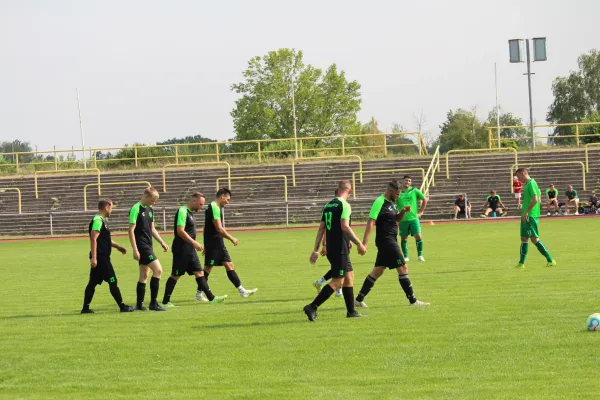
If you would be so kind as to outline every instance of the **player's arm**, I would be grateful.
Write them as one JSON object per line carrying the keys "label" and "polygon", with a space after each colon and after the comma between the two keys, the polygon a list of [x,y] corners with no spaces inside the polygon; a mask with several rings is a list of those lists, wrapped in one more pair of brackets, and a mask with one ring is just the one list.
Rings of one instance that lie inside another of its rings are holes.
{"label": "player's arm", "polygon": [[111,241],[111,247],[117,249],[120,253],[125,254],[126,254],[127,251],[126,248],[113,241]]}
{"label": "player's arm", "polygon": [[396,216],[396,220],[398,223],[402,221],[404,218],[406,214],[406,212],[410,212],[412,207],[410,205],[406,205],[408,206],[403,207],[400,211]]}
{"label": "player's arm", "polygon": [[138,261],[140,260],[140,254],[137,245],[135,237],[135,231],[138,215],[139,217],[139,209],[136,205],[130,210],[129,219],[129,224],[128,235],[129,239],[133,252],[133,258]]}
{"label": "player's arm", "polygon": [[161,237],[157,230],[156,230],[154,222],[152,222],[152,226],[151,229],[153,238],[158,241],[165,252],[168,251],[169,247],[164,241]]}
{"label": "player's arm", "polygon": [[482,207],[481,206],[481,210],[483,210],[487,208],[489,204],[489,200],[487,198],[486,201]]}
{"label": "player's arm", "polygon": [[326,242],[326,235],[324,234],[323,233],[322,244],[320,255],[322,256],[326,256],[327,255]]}
{"label": "player's arm", "polygon": [[498,196],[499,200],[499,205],[503,208],[507,208],[503,203],[500,196]]}
{"label": "player's arm", "polygon": [[421,218],[427,206],[429,199],[420,191],[418,189],[416,194],[418,199],[422,200],[417,216],[419,219]]}
{"label": "player's arm", "polygon": [[184,241],[192,245],[196,251],[201,251],[204,255],[204,248],[185,231],[185,226],[179,225],[177,227],[177,233],[180,238]]}
{"label": "player's arm", "polygon": [[93,230],[91,231],[90,240],[91,262],[91,266],[92,268],[96,268],[97,264],[97,238],[98,238],[100,234],[99,230]]}
{"label": "player's arm", "polygon": [[376,220],[371,218],[369,218],[366,224],[362,242],[365,247],[368,245],[369,238],[372,230],[373,228],[376,224]]}
{"label": "player's arm", "polygon": [[318,230],[314,245],[313,250],[310,256],[309,260],[311,264],[315,264],[316,260],[318,259],[319,253],[319,248],[321,244],[321,243],[325,243],[325,232],[326,226],[324,221],[321,221]]}
{"label": "player's arm", "polygon": [[538,196],[535,194],[533,194],[531,198],[531,201],[529,205],[525,211],[523,215],[523,218],[527,221],[529,217],[529,213],[539,201]]}
{"label": "player's arm", "polygon": [[213,223],[215,227],[215,228],[221,237],[225,238],[232,242],[236,247],[238,243],[238,241],[236,238],[229,234],[223,226],[220,219],[221,218],[213,220]]}

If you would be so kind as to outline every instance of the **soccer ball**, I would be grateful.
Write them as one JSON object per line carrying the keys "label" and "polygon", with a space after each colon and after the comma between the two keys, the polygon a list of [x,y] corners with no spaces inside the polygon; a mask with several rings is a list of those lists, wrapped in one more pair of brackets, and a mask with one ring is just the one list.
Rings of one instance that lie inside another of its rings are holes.
{"label": "soccer ball", "polygon": [[591,315],[590,315],[587,320],[587,327],[588,331],[600,331],[600,313],[595,313]]}

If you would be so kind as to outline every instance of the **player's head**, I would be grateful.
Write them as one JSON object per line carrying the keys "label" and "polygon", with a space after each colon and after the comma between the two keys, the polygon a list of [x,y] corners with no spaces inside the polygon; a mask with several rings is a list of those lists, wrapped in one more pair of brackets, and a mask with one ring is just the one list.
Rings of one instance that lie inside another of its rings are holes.
{"label": "player's head", "polygon": [[231,199],[231,192],[228,188],[224,187],[226,188],[221,188],[217,191],[215,200],[217,204],[221,207],[228,205]]}
{"label": "player's head", "polygon": [[400,193],[400,187],[401,187],[400,183],[396,180],[391,180],[388,184],[386,192],[386,197],[390,200],[395,202],[398,197]]}
{"label": "player's head", "polygon": [[526,183],[529,179],[529,175],[528,170],[527,168],[521,167],[522,168],[518,168],[515,174],[522,183]]}
{"label": "player's head", "polygon": [[458,199],[463,200],[464,198],[464,194],[459,194],[457,197]]}
{"label": "player's head", "polygon": [[152,187],[150,187],[144,190],[142,197],[141,202],[143,206],[151,206],[153,205],[157,202],[159,198],[159,194],[156,188]]}
{"label": "player's head", "polygon": [[551,190],[554,190],[555,186],[554,184],[550,184],[549,187]]}
{"label": "player's head", "polygon": [[513,179],[514,181],[518,181],[518,177],[516,176],[514,176]]}
{"label": "player's head", "polygon": [[404,189],[406,189],[410,187],[412,183],[412,177],[409,175],[405,175],[403,178],[403,180],[402,185]]}
{"label": "player's head", "polygon": [[573,186],[571,185],[569,185],[568,188],[569,191],[573,191]]}
{"label": "player's head", "polygon": [[194,212],[195,212],[203,208],[205,204],[205,196],[200,192],[194,192],[191,196],[188,206]]}
{"label": "player's head", "polygon": [[592,195],[595,196],[596,196],[596,192],[594,191],[592,191]]}
{"label": "player's head", "polygon": [[495,196],[497,192],[495,192],[497,191],[492,189],[490,193],[491,193],[492,196]]}
{"label": "player's head", "polygon": [[352,190],[352,188],[351,184],[349,180],[340,180],[338,184],[336,191],[338,197],[341,197],[346,199],[348,197]]}
{"label": "player's head", "polygon": [[104,214],[104,216],[109,217],[112,212],[113,207],[113,203],[111,199],[103,199],[98,202],[98,207],[99,213]]}

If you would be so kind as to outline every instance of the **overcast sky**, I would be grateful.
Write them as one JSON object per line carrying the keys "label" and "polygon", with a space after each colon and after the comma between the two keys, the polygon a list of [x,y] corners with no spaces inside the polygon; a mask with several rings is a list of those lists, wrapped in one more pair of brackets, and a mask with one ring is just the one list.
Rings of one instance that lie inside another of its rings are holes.
{"label": "overcast sky", "polygon": [[429,0],[304,0],[300,1],[274,0],[203,1],[185,0],[142,0],[62,1],[0,0],[0,140],[26,140],[39,149],[81,147],[75,88],[79,86],[86,147],[112,147],[134,142],[151,143],[170,138],[198,134],[223,141],[234,136],[231,114],[236,95],[230,91],[231,84],[240,81],[248,59],[282,47],[295,48],[304,51],[305,62],[324,69],[333,62],[362,85],[362,122],[374,116],[388,131],[394,121],[414,130],[413,115],[423,112],[427,119],[426,131],[437,132],[449,109],[477,107],[478,116],[483,117],[495,106],[494,62],[498,63],[501,107],[529,120],[525,64],[509,64],[507,39],[547,36],[548,61],[533,64],[534,120],[542,123],[552,99],[551,80],[576,68],[577,56],[600,46],[599,0]]}

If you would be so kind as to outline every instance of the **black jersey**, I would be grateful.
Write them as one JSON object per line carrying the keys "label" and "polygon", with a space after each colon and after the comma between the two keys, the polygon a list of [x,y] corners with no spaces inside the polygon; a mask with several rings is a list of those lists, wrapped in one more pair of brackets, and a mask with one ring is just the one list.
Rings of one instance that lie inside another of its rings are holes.
{"label": "black jersey", "polygon": [[214,220],[220,220],[223,225],[223,216],[221,212],[221,208],[214,200],[207,208],[205,212],[205,219],[203,237],[204,235],[204,243],[223,242],[223,239],[218,231],[214,225]]}
{"label": "black jersey", "polygon": [[395,202],[386,199],[384,195],[381,195],[374,201],[369,214],[370,219],[376,220],[376,235],[375,242],[377,246],[382,243],[393,241],[397,241],[398,229],[398,224],[396,220],[396,217],[398,213]]}
{"label": "black jersey", "polygon": [[499,195],[491,196],[491,195],[487,197],[487,201],[489,202],[489,208],[490,208],[494,210],[498,208],[499,203],[501,199]]}
{"label": "black jersey", "polygon": [[[96,214],[93,218],[89,225],[88,232],[91,238],[91,231],[98,231],[99,235],[96,241],[97,243],[97,250],[96,254],[98,259],[103,258],[109,258],[111,254],[112,248],[112,241],[109,227],[107,221],[100,215]],[[91,250],[90,252],[90,259],[91,257]]]}
{"label": "black jersey", "polygon": [[193,245],[187,242],[180,237],[177,231],[178,226],[183,226],[185,231],[192,239],[196,239],[196,223],[192,211],[187,206],[183,206],[176,212],[174,222],[174,239],[172,245],[172,252],[179,254],[194,254],[195,252]]}
{"label": "black jersey", "polygon": [[147,250],[151,251],[153,246],[152,233],[152,227],[154,214],[152,206],[144,207],[139,201],[131,208],[130,212],[129,223],[136,225],[134,233],[138,250]]}
{"label": "black jersey", "polygon": [[324,206],[322,213],[321,221],[325,223],[326,227],[326,246],[328,254],[349,254],[349,241],[344,234],[341,228],[341,219],[351,220],[351,208],[347,201],[337,196]]}

